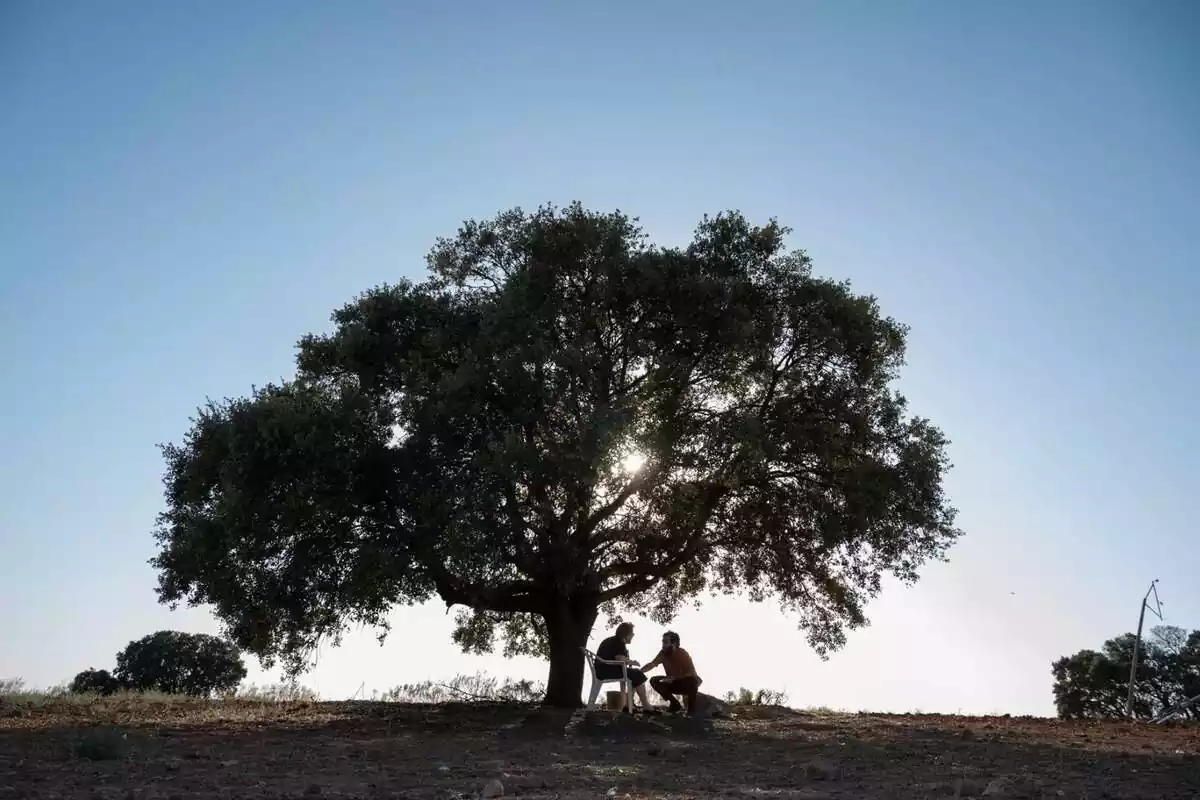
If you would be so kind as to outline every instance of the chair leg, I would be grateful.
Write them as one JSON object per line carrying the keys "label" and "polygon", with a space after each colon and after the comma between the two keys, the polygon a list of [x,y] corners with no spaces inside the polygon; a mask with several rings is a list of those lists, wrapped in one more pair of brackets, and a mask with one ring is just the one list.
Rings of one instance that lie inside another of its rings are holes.
{"label": "chair leg", "polygon": [[598,697],[603,683],[593,678],[590,690],[588,702],[588,708],[593,707],[596,703]]}

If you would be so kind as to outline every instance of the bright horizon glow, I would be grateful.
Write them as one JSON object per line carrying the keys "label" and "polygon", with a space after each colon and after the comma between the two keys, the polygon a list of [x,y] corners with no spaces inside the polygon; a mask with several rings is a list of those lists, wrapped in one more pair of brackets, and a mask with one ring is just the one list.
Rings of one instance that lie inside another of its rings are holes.
{"label": "bright horizon glow", "polygon": [[[88,3],[69,0],[0,6],[5,120],[0,137],[0,361],[11,390],[0,395],[0,604],[0,675],[47,687],[90,667],[110,668],[120,647],[158,629],[217,632],[208,609],[172,611],[156,603],[152,527],[163,506],[159,442],[179,442],[204,398],[239,397],[293,373],[297,338],[330,329],[330,313],[377,283],[424,279],[427,251],[466,220],[551,201],[631,213],[655,245],[686,245],[703,215],[737,208],[758,224],[776,216],[822,276],[847,281],[911,330],[898,391],[948,435],[953,468],[945,487],[967,535],[911,589],[889,579],[844,649],[821,662],[779,606],[718,597],[672,621],[713,694],[740,687],[789,689],[791,704],[881,710],[1052,713],[1051,661],[1133,629],[1147,583],[1158,576],[1169,623],[1200,628],[1200,584],[1193,579],[1194,502],[1188,477],[1200,473],[1200,432],[1191,409],[1200,336],[1193,234],[1200,198],[1199,4],[1193,0],[960,3],[775,2],[768,13],[742,13],[714,0],[679,3],[438,4],[290,2],[282,25],[278,3]],[[544,662],[462,655],[449,639],[454,616],[434,602],[390,613],[393,634],[381,648],[371,630],[353,630],[302,680],[328,698],[470,672],[545,680]],[[662,627],[637,618],[633,657],[649,661]],[[621,485],[624,448],[613,455],[608,485]],[[278,677],[250,661],[253,682]]]}

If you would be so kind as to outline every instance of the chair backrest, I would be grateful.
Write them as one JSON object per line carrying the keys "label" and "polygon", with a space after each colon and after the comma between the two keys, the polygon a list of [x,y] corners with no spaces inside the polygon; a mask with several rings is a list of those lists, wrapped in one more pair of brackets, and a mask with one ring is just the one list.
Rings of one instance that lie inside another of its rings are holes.
{"label": "chair backrest", "polygon": [[593,677],[595,676],[595,664],[594,660],[595,656],[592,652],[585,648],[580,648],[584,655],[589,670]]}

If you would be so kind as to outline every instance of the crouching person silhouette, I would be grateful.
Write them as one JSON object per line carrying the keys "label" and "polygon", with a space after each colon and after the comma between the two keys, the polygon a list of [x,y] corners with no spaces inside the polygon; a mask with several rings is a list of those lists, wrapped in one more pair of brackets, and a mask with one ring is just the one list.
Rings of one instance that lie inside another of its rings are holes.
{"label": "crouching person silhouette", "polygon": [[[661,696],[668,701],[671,711],[677,713],[685,709],[692,715],[695,711],[696,698],[702,681],[697,672],[690,654],[680,646],[680,636],[671,630],[662,635],[662,648],[657,656],[643,667],[643,671],[650,671],[661,664],[665,674],[653,676],[650,680],[651,687]],[[681,706],[678,697],[683,697],[687,706]]]}

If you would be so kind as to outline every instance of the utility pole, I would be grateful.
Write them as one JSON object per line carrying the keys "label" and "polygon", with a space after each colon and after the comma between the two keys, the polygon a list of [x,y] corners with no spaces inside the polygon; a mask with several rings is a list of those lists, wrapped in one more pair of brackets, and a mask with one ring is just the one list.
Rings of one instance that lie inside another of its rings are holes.
{"label": "utility pole", "polygon": [[[1137,630],[1132,657],[1126,711],[1126,717],[1132,719],[1133,713],[1134,694],[1139,654],[1146,609],[1149,609],[1162,622],[1161,603],[1157,594],[1156,585],[1159,579],[1153,579],[1141,603]],[[1154,607],[1149,607],[1148,602],[1152,595],[1156,603]]]}

